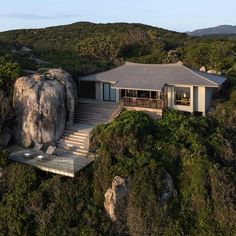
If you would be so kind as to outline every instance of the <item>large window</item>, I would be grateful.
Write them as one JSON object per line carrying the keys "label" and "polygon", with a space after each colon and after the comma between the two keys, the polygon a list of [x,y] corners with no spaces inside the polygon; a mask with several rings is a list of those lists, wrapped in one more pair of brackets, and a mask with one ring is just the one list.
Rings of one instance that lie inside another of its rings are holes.
{"label": "large window", "polygon": [[150,98],[150,91],[138,90],[137,94],[139,98]]}
{"label": "large window", "polygon": [[106,101],[116,101],[116,90],[111,87],[111,84],[107,83],[103,83],[103,100]]}
{"label": "large window", "polygon": [[175,105],[190,106],[191,101],[190,92],[190,88],[184,87],[175,87]]}
{"label": "large window", "polygon": [[137,95],[136,91],[137,92],[136,90],[126,90],[127,96],[128,97],[136,97]]}

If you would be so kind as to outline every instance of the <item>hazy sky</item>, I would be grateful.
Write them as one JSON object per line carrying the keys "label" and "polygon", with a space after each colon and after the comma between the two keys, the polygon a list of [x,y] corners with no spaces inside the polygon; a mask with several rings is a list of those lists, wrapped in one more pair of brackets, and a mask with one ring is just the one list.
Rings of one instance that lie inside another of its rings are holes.
{"label": "hazy sky", "polygon": [[8,0],[1,0],[0,15],[0,31],[22,28],[34,28],[73,23],[79,21],[88,21],[100,23],[113,22],[134,22],[147,24],[178,31],[186,31],[191,30],[224,24],[229,24],[236,25],[236,0],[82,0]]}

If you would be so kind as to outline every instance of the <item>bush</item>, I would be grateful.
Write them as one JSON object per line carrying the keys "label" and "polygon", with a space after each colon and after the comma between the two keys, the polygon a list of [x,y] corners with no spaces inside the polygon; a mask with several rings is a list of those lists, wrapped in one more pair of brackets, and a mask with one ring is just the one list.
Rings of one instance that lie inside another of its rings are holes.
{"label": "bush", "polygon": [[6,168],[9,164],[9,156],[10,152],[7,150],[1,147],[0,148],[0,168],[4,168],[2,169]]}

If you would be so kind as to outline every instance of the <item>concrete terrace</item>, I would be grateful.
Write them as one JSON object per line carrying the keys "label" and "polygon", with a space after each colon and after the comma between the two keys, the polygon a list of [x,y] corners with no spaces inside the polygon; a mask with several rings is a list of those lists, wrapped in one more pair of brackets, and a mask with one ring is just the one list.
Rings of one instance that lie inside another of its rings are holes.
{"label": "concrete terrace", "polygon": [[38,160],[36,156],[41,154],[40,152],[35,155],[35,158],[29,159],[24,158],[24,153],[29,152],[33,151],[32,150],[23,148],[19,146],[12,146],[8,149],[11,151],[10,158],[13,161],[19,162],[25,164],[33,166],[41,170],[49,172],[66,176],[71,177],[75,177],[76,173],[80,171],[93,162],[94,159],[91,157],[79,157],[74,154],[65,151],[59,150],[57,150],[56,155],[51,156],[45,160]]}
{"label": "concrete terrace", "polygon": [[33,166],[43,171],[49,172],[65,176],[71,177],[75,177],[76,173],[80,171],[90,164],[94,161],[94,156],[89,151],[89,144],[90,134],[93,129],[99,124],[108,122],[110,114],[116,105],[116,103],[104,102],[100,101],[96,101],[88,99],[79,99],[76,110],[74,120],[75,122],[73,126],[65,128],[64,132],[61,137],[57,142],[56,154],[49,157],[43,160],[40,160],[36,157],[39,155],[46,155],[41,151],[37,152],[39,153],[34,154],[34,158],[30,159],[25,158],[24,155],[26,152],[33,153],[35,152],[31,149],[27,149],[16,145],[9,147],[10,153],[10,160]]}

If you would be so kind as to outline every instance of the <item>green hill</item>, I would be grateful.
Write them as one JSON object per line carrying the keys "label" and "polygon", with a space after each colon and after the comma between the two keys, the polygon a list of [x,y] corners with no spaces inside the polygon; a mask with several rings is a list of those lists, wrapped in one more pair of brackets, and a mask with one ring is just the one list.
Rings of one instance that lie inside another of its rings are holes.
{"label": "green hill", "polygon": [[11,57],[21,65],[25,69],[29,69],[34,70],[41,67],[61,67],[70,72],[75,76],[85,75],[105,70],[121,64],[125,60],[146,63],[168,63],[182,60],[188,65],[192,67],[198,68],[204,65],[211,69],[227,72],[234,67],[234,63],[236,60],[234,52],[236,47],[236,41],[229,38],[222,39],[206,38],[192,38],[186,34],[171,31],[142,24],[115,23],[111,24],[97,24],[86,22],[73,23],[75,24],[40,29],[18,30],[4,32],[0,33],[0,56],[7,55]]}
{"label": "green hill", "polygon": [[[98,126],[92,133],[91,149],[97,153],[94,164],[83,170],[73,179],[43,173],[25,165],[9,162],[9,152],[0,147],[0,235],[132,235],[236,235],[236,187],[236,69],[236,41],[229,38],[192,38],[188,35],[139,24],[96,24],[81,22],[72,25],[30,30],[19,30],[0,33],[0,92],[2,92],[0,107],[0,129],[7,123],[11,124],[14,112],[11,106],[12,89],[15,81],[22,73],[22,69],[35,70],[41,67],[61,67],[76,76],[97,72],[113,67],[127,60],[145,63],[165,63],[183,59],[185,64],[195,68],[205,65],[207,69],[214,69],[226,74],[228,79],[217,95],[221,101],[213,114],[206,117],[188,116],[172,111],[165,111],[163,118],[155,121],[143,112],[127,111],[123,112],[113,122]],[[107,216],[104,210],[104,195],[111,186],[113,179],[118,175],[128,180],[128,191],[122,205],[118,205],[117,215],[120,221],[113,223]]]}
{"label": "green hill", "polygon": [[[21,50],[23,46],[32,49],[35,56],[47,61],[53,66],[59,66],[64,68],[75,74],[86,74],[106,69],[122,62],[123,59],[137,60],[137,58],[144,57],[143,61],[155,63],[162,63],[168,56],[168,51],[173,50],[184,45],[191,38],[187,35],[162,29],[140,24],[128,24],[124,23],[108,24],[97,24],[85,22],[80,22],[69,25],[41,29],[21,30],[17,30],[0,33],[0,51],[2,54],[11,52],[15,58],[22,58],[22,52]],[[24,61],[26,59],[25,55],[30,52],[23,52]],[[29,63],[25,62],[26,66],[29,70]],[[32,70],[37,63],[33,62]],[[30,54],[28,58],[33,58]]]}

